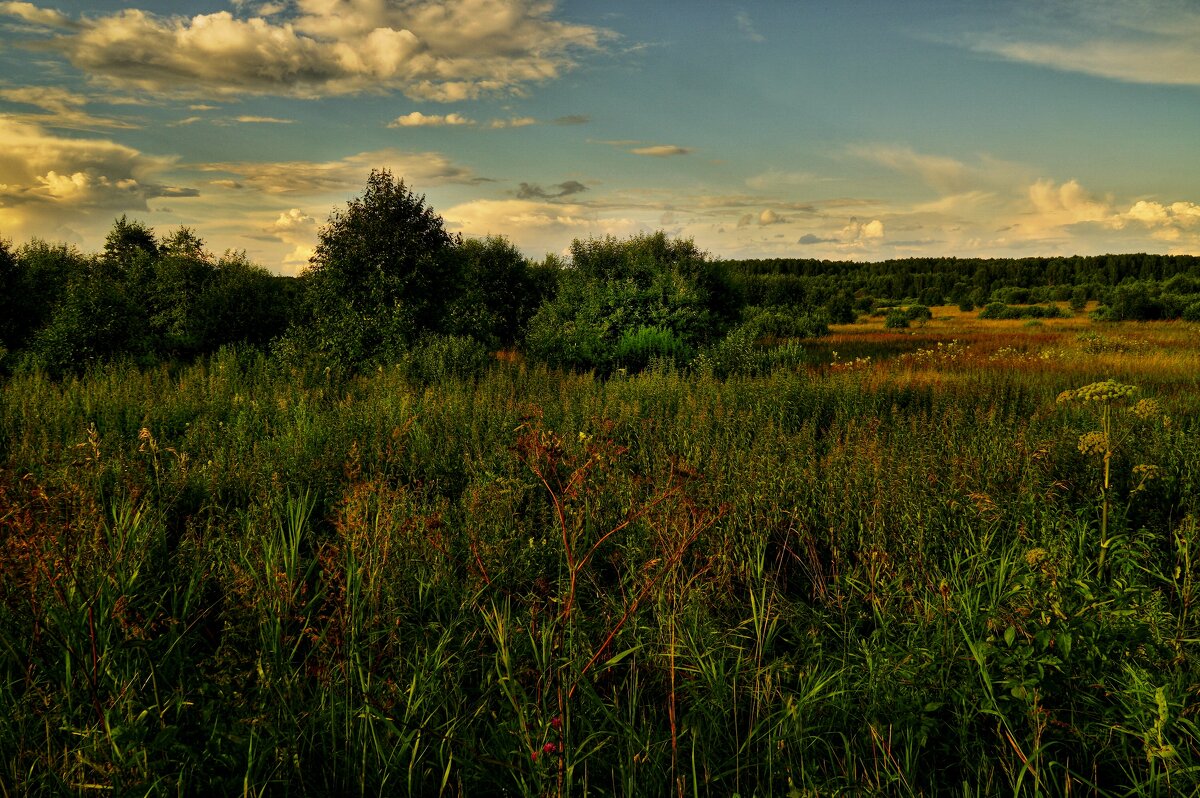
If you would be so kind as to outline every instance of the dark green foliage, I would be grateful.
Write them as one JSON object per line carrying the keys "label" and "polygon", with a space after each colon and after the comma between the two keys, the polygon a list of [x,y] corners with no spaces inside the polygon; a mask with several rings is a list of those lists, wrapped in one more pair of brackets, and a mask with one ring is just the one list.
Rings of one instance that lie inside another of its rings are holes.
{"label": "dark green foliage", "polygon": [[1026,306],[1011,306],[998,302],[994,302],[987,305],[979,314],[980,319],[1006,320],[1019,319],[1034,319],[1061,318],[1067,315],[1059,307],[1051,305],[1047,306],[1032,305]]}
{"label": "dark green foliage", "polygon": [[122,355],[138,356],[147,353],[149,330],[143,309],[134,303],[107,261],[96,261],[73,276],[47,324],[38,330],[29,346],[30,363],[56,376],[78,371]]}
{"label": "dark green foliage", "polygon": [[810,314],[801,308],[747,308],[744,313],[745,319],[742,326],[754,340],[782,340],[796,338],[813,338],[828,335],[830,320],[823,310]]}
{"label": "dark green foliage", "polygon": [[654,353],[682,357],[721,336],[736,320],[741,310],[740,297],[726,279],[722,265],[709,261],[689,240],[670,240],[661,232],[620,241],[612,237],[573,242],[571,267],[560,271],[557,294],[543,305],[529,322],[525,348],[532,357],[554,366],[609,372],[621,365],[621,358],[641,360]]}
{"label": "dark green foliage", "polygon": [[932,312],[926,305],[920,304],[912,304],[905,308],[904,312],[910,321],[927,321],[932,319]]}
{"label": "dark green foliage", "polygon": [[16,251],[12,268],[6,277],[5,291],[0,297],[4,312],[0,324],[4,331],[3,345],[11,351],[26,347],[36,332],[46,325],[57,307],[63,300],[67,286],[77,275],[88,268],[86,259],[77,251],[65,245],[51,245],[39,240],[33,240]]}
{"label": "dark green foliage", "polygon": [[344,210],[334,210],[319,234],[319,241],[310,267],[303,277],[309,318],[301,331],[305,343],[340,365],[355,366],[381,360],[396,360],[410,342],[423,333],[443,330],[448,306],[458,288],[458,261],[454,256],[455,238],[445,231],[441,217],[387,170],[372,170],[363,194],[351,200]]}
{"label": "dark green foliage", "polygon": [[122,271],[129,271],[144,263],[153,261],[159,253],[159,246],[153,231],[143,223],[136,221],[130,221],[123,215],[115,221],[113,228],[107,235],[102,257],[111,265]]}
{"label": "dark green foliage", "polygon": [[532,269],[519,251],[506,239],[495,236],[484,239],[464,239],[454,246],[457,264],[458,284],[441,327],[458,335],[471,336],[492,350],[515,345],[524,326],[546,297],[550,288],[544,279],[545,271]]}
{"label": "dark green foliage", "polygon": [[910,319],[907,313],[901,309],[891,309],[886,313],[885,320],[885,327],[889,329],[902,329],[910,326]]}
{"label": "dark green foliage", "polygon": [[[728,380],[660,368],[614,380],[520,366],[420,380],[404,368],[384,368],[341,380],[322,369],[281,369],[262,354],[228,351],[180,368],[110,365],[58,384],[35,372],[0,384],[0,779],[12,795],[111,794],[466,795],[1193,795],[1200,789],[1195,586],[1200,575],[1200,444],[1194,374],[1146,367],[1137,383],[1173,421],[1141,416],[1111,464],[1120,475],[1108,539],[1099,538],[1095,489],[1102,460],[1079,452],[1076,438],[1096,425],[1087,407],[1055,405],[1056,394],[1079,383],[1072,366],[1017,369],[954,365],[954,379],[913,380],[919,364],[832,370],[734,369]],[[425,338],[411,348],[442,368],[478,342]],[[1156,463],[1161,475],[1138,493],[1127,477],[1138,463]],[[753,344],[739,327],[711,349],[740,343],[753,361]]]}
{"label": "dark green foliage", "polygon": [[829,322],[833,324],[852,324],[856,319],[853,296],[848,291],[839,291],[827,301],[824,307],[828,315]]}

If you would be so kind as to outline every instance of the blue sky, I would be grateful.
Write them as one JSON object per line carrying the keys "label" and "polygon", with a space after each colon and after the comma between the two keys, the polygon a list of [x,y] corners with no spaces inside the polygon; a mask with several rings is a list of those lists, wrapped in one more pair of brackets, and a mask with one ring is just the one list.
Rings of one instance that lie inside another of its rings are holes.
{"label": "blue sky", "polygon": [[504,234],[532,258],[564,250],[574,238],[660,229],[689,238],[716,257],[814,257],[865,260],[913,256],[1007,256],[1152,252],[1200,254],[1200,3],[1157,0],[1062,2],[882,2],[487,0],[192,0],[70,3],[0,1],[0,235],[18,243],[37,237],[97,250],[116,216],[127,214],[165,232],[187,224],[217,253],[232,248],[281,273],[301,271],[329,211],[361,191],[372,168],[389,167],[463,235]]}

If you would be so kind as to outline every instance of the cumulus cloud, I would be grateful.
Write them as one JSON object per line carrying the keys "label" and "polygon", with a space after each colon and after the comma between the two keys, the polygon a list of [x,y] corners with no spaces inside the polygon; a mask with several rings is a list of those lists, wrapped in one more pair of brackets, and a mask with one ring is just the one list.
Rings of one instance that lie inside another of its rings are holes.
{"label": "cumulus cloud", "polygon": [[562,251],[575,238],[606,235],[625,236],[646,229],[644,225],[618,208],[603,214],[585,205],[521,199],[477,200],[450,207],[442,214],[448,227],[469,236],[478,237],[494,234],[504,235],[527,253],[535,255],[549,251]]}
{"label": "cumulus cloud", "polygon": [[507,119],[494,119],[488,124],[489,128],[495,129],[516,128],[525,127],[537,124],[538,120],[532,117],[516,117]]}
{"label": "cumulus cloud", "polygon": [[436,185],[448,183],[472,184],[482,182],[471,171],[452,162],[442,154],[435,152],[409,152],[389,148],[381,150],[365,152],[332,161],[236,162],[219,162],[200,164],[193,167],[201,171],[228,175],[228,179],[270,195],[312,196],[361,188],[372,168],[387,168],[408,182],[421,185]]}
{"label": "cumulus cloud", "polygon": [[161,174],[174,164],[174,159],[148,156],[133,148],[103,139],[57,137],[35,124],[0,116],[0,199],[6,206],[49,203],[81,209],[94,208],[144,210],[148,199],[169,196],[195,196],[196,190],[163,185],[159,180]]}
{"label": "cumulus cloud", "polygon": [[293,208],[280,213],[278,218],[267,228],[267,232],[278,233],[292,233],[298,231],[310,232],[316,228],[316,219],[298,208]]}
{"label": "cumulus cloud", "polygon": [[522,182],[516,193],[517,198],[522,200],[537,199],[556,199],[577,194],[587,190],[586,185],[574,180],[569,180],[555,185],[556,191],[547,191],[541,185]]}
{"label": "cumulus cloud", "polygon": [[163,16],[134,8],[72,20],[29,3],[3,3],[0,12],[64,29],[47,41],[94,80],[126,89],[176,96],[227,98],[243,95],[274,95],[313,97],[399,90],[413,98],[447,102],[494,94],[521,94],[527,86],[553,80],[576,65],[578,54],[598,50],[616,35],[602,28],[554,20],[554,0],[410,0],[401,3],[378,0],[295,0],[293,14],[243,17],[227,11],[191,16]]}
{"label": "cumulus cloud", "polygon": [[785,223],[788,220],[771,209],[764,209],[759,215],[757,222],[759,226],[765,226]]}
{"label": "cumulus cloud", "polygon": [[45,27],[72,29],[80,26],[57,10],[39,8],[30,2],[0,2],[0,14],[12,16],[34,25]]}
{"label": "cumulus cloud", "polygon": [[457,113],[442,115],[426,115],[419,111],[414,111],[408,114],[400,116],[387,125],[391,128],[452,126],[466,126],[475,125],[474,121]]}
{"label": "cumulus cloud", "polygon": [[1041,223],[1045,225],[1059,226],[1089,222],[1108,222],[1112,216],[1112,210],[1109,202],[1095,197],[1085,190],[1075,179],[1059,184],[1047,179],[1035,181],[1029,188],[1028,194],[1031,204]]}
{"label": "cumulus cloud", "polygon": [[634,154],[643,156],[660,157],[667,157],[691,154],[692,149],[676,145],[653,145],[649,146],[638,147],[628,150]]}
{"label": "cumulus cloud", "polygon": [[838,239],[844,243],[851,244],[858,244],[877,239],[881,239],[884,235],[884,226],[881,220],[877,219],[864,223],[855,217],[852,217],[847,225],[839,231]]}

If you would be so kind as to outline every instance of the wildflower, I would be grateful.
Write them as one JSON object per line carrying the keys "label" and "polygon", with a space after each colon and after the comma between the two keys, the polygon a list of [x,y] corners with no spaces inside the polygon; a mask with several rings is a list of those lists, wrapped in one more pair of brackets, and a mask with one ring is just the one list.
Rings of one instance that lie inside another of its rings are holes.
{"label": "wildflower", "polygon": [[542,752],[548,754],[553,754],[558,750],[557,745],[553,742],[546,742],[542,748]]}
{"label": "wildflower", "polygon": [[550,722],[551,727],[556,730],[561,730],[562,722],[561,718],[556,716]]}
{"label": "wildflower", "polygon": [[1083,455],[1096,455],[1103,454],[1107,448],[1107,441],[1104,433],[1092,431],[1079,436],[1078,449]]}

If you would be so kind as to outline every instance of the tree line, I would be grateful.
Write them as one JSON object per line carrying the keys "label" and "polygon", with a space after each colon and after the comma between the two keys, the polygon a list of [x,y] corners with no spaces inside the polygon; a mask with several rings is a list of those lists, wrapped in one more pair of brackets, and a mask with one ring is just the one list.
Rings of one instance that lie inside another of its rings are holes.
{"label": "tree line", "polygon": [[606,372],[641,368],[656,359],[684,364],[707,358],[731,339],[740,342],[813,337],[827,333],[829,324],[853,322],[859,315],[899,305],[980,307],[994,316],[1009,306],[1068,301],[1076,311],[1099,299],[1099,319],[1200,319],[1200,257],[1137,254],[1093,257],[1002,259],[917,258],[869,263],[797,259],[714,261],[687,239],[670,239],[663,232],[573,241],[567,258],[527,259],[502,236],[476,240],[451,233],[426,201],[385,169],[371,172],[363,193],[329,215],[309,267],[299,278],[276,276],[234,251],[216,258],[194,231],[184,226],[160,239],[146,225],[123,216],[115,222],[100,253],[87,256],[71,246],[35,240],[18,247],[0,239],[0,369],[36,368],[61,375],[120,357],[148,363],[192,359],[230,345],[266,347],[285,358],[320,358],[332,366],[351,369],[404,361],[416,370],[436,370],[449,362],[476,362],[499,350],[516,350],[549,366]]}

